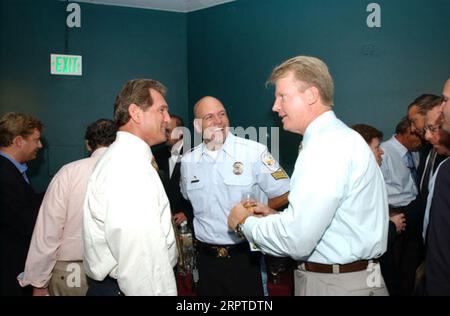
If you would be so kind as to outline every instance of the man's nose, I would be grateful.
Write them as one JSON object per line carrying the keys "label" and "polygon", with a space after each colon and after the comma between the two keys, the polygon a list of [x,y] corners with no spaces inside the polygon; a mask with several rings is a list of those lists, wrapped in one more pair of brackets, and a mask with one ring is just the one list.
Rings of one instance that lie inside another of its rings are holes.
{"label": "man's nose", "polygon": [[279,107],[279,102],[276,100],[275,100],[273,105],[272,107],[272,111],[275,112],[279,112],[280,106]]}

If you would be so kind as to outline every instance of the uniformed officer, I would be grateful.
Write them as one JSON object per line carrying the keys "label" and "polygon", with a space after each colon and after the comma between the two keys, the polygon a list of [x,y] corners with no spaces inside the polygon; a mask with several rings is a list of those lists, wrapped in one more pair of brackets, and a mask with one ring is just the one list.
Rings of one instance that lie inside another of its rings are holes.
{"label": "uniformed officer", "polygon": [[286,203],[289,189],[289,179],[286,173],[268,151],[266,146],[253,141],[234,136],[229,131],[229,122],[225,108],[218,99],[208,96],[199,100],[194,107],[194,129],[203,135],[203,142],[183,156],[181,167],[181,190],[185,198],[189,199],[194,209],[194,228],[198,243],[199,295],[263,295],[260,266],[260,252],[251,250],[249,244],[227,227],[228,214],[234,205],[240,202],[243,196],[251,191],[258,202],[267,202],[276,209]]}

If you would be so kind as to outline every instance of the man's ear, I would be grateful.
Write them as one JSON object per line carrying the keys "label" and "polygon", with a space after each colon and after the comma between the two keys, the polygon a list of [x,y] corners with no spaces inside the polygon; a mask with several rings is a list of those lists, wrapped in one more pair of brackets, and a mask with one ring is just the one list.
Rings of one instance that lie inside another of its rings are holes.
{"label": "man's ear", "polygon": [[20,135],[19,135],[15,137],[12,142],[15,146],[21,148],[24,141],[24,138]]}
{"label": "man's ear", "polygon": [[88,140],[85,140],[85,147],[90,154],[91,152],[92,154],[93,150],[89,145],[89,144]]}
{"label": "man's ear", "polygon": [[202,119],[196,118],[195,118],[193,122],[194,128],[197,133],[201,134],[202,132]]}
{"label": "man's ear", "polygon": [[139,124],[141,122],[142,116],[142,109],[137,105],[133,103],[128,107],[128,112],[130,116],[131,120]]}
{"label": "man's ear", "polygon": [[309,106],[310,105],[314,104],[318,101],[319,101],[320,94],[317,88],[313,86],[310,87],[305,90],[306,99]]}

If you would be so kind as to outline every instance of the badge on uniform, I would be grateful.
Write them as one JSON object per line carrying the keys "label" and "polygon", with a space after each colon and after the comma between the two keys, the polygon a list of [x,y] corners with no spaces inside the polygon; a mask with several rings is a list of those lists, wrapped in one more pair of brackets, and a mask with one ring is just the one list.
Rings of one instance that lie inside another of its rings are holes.
{"label": "badge on uniform", "polygon": [[269,170],[273,172],[277,171],[278,167],[278,165],[276,161],[270,153],[266,151],[266,152],[263,153],[261,157],[262,162]]}
{"label": "badge on uniform", "polygon": [[270,174],[272,175],[272,176],[275,180],[288,179],[288,175],[287,174],[284,170],[283,168],[279,168],[278,170]]}
{"label": "badge on uniform", "polygon": [[242,162],[235,162],[233,165],[233,173],[237,175],[241,175],[242,174],[244,170],[243,168],[244,166]]}
{"label": "badge on uniform", "polygon": [[194,177],[191,181],[191,183],[198,183],[199,181],[199,180],[195,175]]}

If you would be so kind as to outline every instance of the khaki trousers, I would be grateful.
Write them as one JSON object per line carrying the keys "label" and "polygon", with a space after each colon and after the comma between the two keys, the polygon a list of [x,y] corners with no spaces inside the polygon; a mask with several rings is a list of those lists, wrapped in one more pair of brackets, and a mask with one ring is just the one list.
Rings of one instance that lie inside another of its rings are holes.
{"label": "khaki trousers", "polygon": [[53,270],[51,279],[49,283],[49,292],[51,296],[85,296],[88,288],[87,281],[82,261],[57,261]]}
{"label": "khaki trousers", "polygon": [[389,295],[388,291],[381,273],[379,263],[371,265],[371,269],[354,272],[344,273],[318,273],[305,270],[304,264],[299,265],[294,272],[295,284],[295,295],[298,296],[385,296]]}

